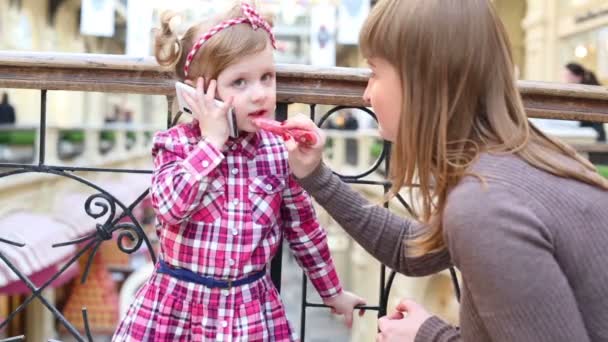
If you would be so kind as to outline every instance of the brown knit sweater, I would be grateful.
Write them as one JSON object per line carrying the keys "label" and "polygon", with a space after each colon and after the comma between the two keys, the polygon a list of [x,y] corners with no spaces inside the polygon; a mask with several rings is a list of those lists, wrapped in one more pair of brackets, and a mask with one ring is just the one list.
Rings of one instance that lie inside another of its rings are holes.
{"label": "brown knit sweater", "polygon": [[407,256],[404,241],[424,228],[420,223],[398,216],[379,206],[373,206],[324,166],[319,167],[311,176],[300,180],[301,184],[338,222],[365,249],[386,265],[408,276],[425,276],[454,265],[461,271],[463,278],[459,330],[434,317],[425,322],[416,336],[416,342],[441,341],[569,342],[608,341],[608,192],[574,180],[557,177],[537,169],[515,156],[482,154],[471,170],[486,178],[487,186],[483,186],[477,178],[467,177],[450,192],[444,216],[444,236],[448,248],[445,252],[416,258]]}

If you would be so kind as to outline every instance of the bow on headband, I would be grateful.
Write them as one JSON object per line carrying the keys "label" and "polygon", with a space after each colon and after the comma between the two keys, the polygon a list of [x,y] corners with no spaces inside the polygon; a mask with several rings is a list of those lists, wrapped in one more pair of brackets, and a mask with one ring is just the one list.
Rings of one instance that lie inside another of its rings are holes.
{"label": "bow on headband", "polygon": [[261,27],[269,34],[272,46],[276,49],[276,40],[270,26],[251,5],[242,2],[241,7],[244,14],[244,17],[226,20],[215,26],[204,34],[199,39],[194,45],[188,55],[184,67],[184,73],[186,77],[188,76],[189,68],[194,57],[203,44],[214,35],[223,30],[234,25],[244,23],[249,23],[254,30],[256,30]]}

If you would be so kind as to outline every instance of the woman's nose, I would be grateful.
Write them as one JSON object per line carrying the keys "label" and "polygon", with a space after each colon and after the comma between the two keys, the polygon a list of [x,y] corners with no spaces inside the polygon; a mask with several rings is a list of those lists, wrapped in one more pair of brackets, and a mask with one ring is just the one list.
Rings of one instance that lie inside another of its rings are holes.
{"label": "woman's nose", "polygon": [[370,83],[368,80],[368,83],[364,92],[363,96],[363,100],[368,103],[372,102],[370,100]]}

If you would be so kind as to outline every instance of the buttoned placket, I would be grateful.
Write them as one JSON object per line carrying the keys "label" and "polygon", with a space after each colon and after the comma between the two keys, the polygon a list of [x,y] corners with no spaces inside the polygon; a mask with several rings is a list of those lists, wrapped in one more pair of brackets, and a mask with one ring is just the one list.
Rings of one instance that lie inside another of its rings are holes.
{"label": "buttoned placket", "polygon": [[[226,158],[228,165],[227,164],[228,175],[226,176],[228,179],[227,186],[231,188],[227,189],[227,194],[234,194],[234,195],[229,204],[232,208],[229,212],[233,215],[237,215],[237,213],[241,211],[243,205],[242,200],[238,198],[239,190],[232,187],[240,186],[239,177],[242,177],[240,168],[243,164],[243,156],[239,153],[237,144],[235,143],[230,148],[231,158]],[[228,235],[232,245],[238,244],[239,236],[239,232],[238,227],[234,226],[237,224],[237,220],[230,218],[229,220],[233,225],[228,227],[229,230]],[[239,273],[235,266],[237,264],[237,260],[235,260],[236,251],[230,251],[228,255],[227,266],[229,270],[228,274],[232,276],[237,276]]]}
{"label": "buttoned placket", "polygon": [[[229,231],[228,238],[228,245],[236,246],[239,242],[239,230],[233,225],[237,225],[237,220],[230,216],[237,215],[243,205],[242,200],[238,198],[239,190],[234,188],[240,184],[239,179],[241,171],[239,168],[242,164],[242,156],[239,152],[238,145],[235,143],[225,152],[231,156],[226,159],[227,164],[225,170],[229,172],[225,175],[227,179],[226,186],[227,194],[232,194],[232,198],[228,204],[231,208],[228,220],[232,223],[232,226],[228,226]],[[218,333],[216,337],[216,341],[231,341],[232,321],[234,312],[225,311],[221,317],[218,317]],[[226,267],[230,268],[227,273],[230,277],[234,277],[239,274],[238,270],[233,266],[237,265],[237,260],[234,259],[238,252],[232,250],[227,253],[228,263]],[[234,288],[228,288],[220,291],[225,301],[230,302],[235,298],[231,297],[235,290]]]}

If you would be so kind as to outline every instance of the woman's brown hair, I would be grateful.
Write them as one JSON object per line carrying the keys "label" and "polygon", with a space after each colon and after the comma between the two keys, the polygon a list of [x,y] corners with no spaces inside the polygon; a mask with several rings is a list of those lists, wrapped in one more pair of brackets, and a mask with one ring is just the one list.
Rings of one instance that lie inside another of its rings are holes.
{"label": "woman's brown hair", "polygon": [[412,188],[417,183],[416,193],[421,201],[420,220],[428,225],[427,233],[408,242],[410,255],[420,255],[445,249],[442,217],[449,191],[467,174],[467,170],[482,152],[516,154],[531,165],[558,176],[575,179],[608,190],[608,181],[599,175],[592,164],[577,154],[573,148],[543,134],[529,123],[516,83],[510,45],[505,29],[490,0],[379,0],[370,14],[360,34],[360,44],[365,58],[383,58],[399,73],[403,94],[399,127],[392,154],[390,178],[393,182],[392,194],[405,186]]}

